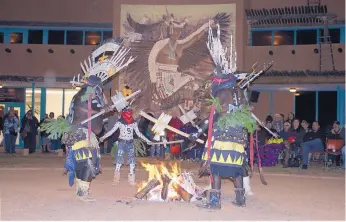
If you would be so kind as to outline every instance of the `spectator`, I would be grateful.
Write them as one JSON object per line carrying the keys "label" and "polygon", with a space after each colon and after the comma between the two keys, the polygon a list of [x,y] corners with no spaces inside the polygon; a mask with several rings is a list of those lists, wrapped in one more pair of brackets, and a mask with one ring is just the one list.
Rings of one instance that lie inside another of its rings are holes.
{"label": "spectator", "polygon": [[[340,124],[340,122],[338,121],[334,121],[332,126],[331,130],[328,131],[327,135],[327,139],[342,139],[341,134],[342,127],[341,129]],[[340,162],[340,156],[332,155],[328,155],[328,159],[327,157],[328,161],[329,159],[332,160],[333,163],[336,163],[336,166],[339,166]]]}
{"label": "spectator", "polygon": [[345,126],[344,126],[341,131],[340,133],[340,137],[342,138],[344,142],[342,150],[342,159],[343,163],[342,168],[345,169],[345,165],[346,161],[345,156]]}
{"label": "spectator", "polygon": [[[120,134],[120,130],[119,129],[109,137],[107,143],[107,152],[105,152],[110,154],[115,142],[117,141]],[[106,127],[106,133],[111,130],[116,123],[117,122],[119,121],[119,117],[117,112],[113,111],[112,116],[111,114],[108,118],[108,121]]]}
{"label": "spectator", "polygon": [[36,138],[38,126],[39,124],[37,118],[33,115],[32,110],[29,110],[23,118],[22,117],[21,123],[21,127],[20,131],[22,138],[24,141],[24,147],[29,149],[29,153],[34,153],[36,150]]}
{"label": "spectator", "polygon": [[318,121],[314,121],[312,125],[312,131],[307,133],[304,137],[303,140],[302,146],[303,160],[303,164],[302,169],[307,169],[309,154],[312,151],[323,152],[324,150],[324,143],[325,137],[324,139],[324,134],[321,129]]}
{"label": "spectator", "polygon": [[[48,152],[46,153],[50,152],[51,148],[51,140],[48,138],[49,134],[45,131],[41,131],[42,145],[42,153]],[[40,121],[40,125],[44,123],[45,121],[49,119],[49,118],[48,114],[45,114],[43,119]]]}
{"label": "spectator", "polygon": [[290,112],[288,115],[288,119],[287,117],[286,121],[290,122],[291,125],[293,125],[293,122],[295,118],[295,116],[293,112]]}
{"label": "spectator", "polygon": [[300,147],[303,140],[303,136],[304,137],[306,133],[304,129],[300,126],[300,120],[296,118],[293,120],[292,131],[292,133],[293,131],[295,138],[296,136],[295,141],[293,145],[297,148]]}
{"label": "spectator", "polygon": [[13,156],[16,152],[15,149],[16,144],[16,140],[18,133],[19,125],[19,121],[17,117],[15,116],[15,112],[13,108],[10,108],[10,109],[6,118],[5,119],[4,125],[5,143],[5,149],[7,154],[13,154]]}
{"label": "spectator", "polygon": [[276,130],[279,133],[283,131],[283,127],[284,123],[282,114],[275,114],[272,128]]}
{"label": "spectator", "polygon": [[328,132],[327,137],[327,138],[332,139],[340,139],[341,137],[340,135],[341,131],[340,122],[338,121],[334,121],[333,126],[332,124],[332,129]]}
{"label": "spectator", "polygon": [[271,129],[273,125],[272,126],[273,121],[273,117],[270,115],[269,114],[266,118],[266,121],[264,125],[269,129]]}
{"label": "spectator", "polygon": [[5,147],[7,146],[5,144],[6,140],[4,130],[4,125],[6,118],[8,118],[10,111],[13,111],[15,114],[15,116],[19,122],[19,119],[17,113],[15,113],[14,107],[10,107],[9,110],[9,112],[4,115],[2,119],[2,123],[1,127],[3,131],[4,136],[3,134],[2,146]]}
{"label": "spectator", "polygon": [[287,168],[288,166],[288,164],[289,158],[292,152],[292,146],[291,137],[295,135],[294,134],[291,129],[291,125],[289,121],[286,121],[284,124],[284,128],[282,132],[280,132],[280,136],[283,140],[283,142],[285,146],[284,153],[284,157],[283,168]]}
{"label": "spectator", "polygon": [[304,119],[301,123],[301,125],[305,132],[306,133],[310,132],[311,130],[309,127],[309,123],[305,120]]}

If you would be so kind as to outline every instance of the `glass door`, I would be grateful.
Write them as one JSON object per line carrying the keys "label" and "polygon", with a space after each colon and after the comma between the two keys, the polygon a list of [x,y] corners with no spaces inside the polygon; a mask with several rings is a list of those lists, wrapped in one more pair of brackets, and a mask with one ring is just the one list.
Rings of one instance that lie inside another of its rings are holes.
{"label": "glass door", "polygon": [[[2,102],[4,103],[0,103],[0,116],[2,117],[6,114],[7,114],[11,106],[12,107],[13,107],[15,111],[17,118],[18,116],[19,122],[21,125],[21,120],[25,114],[25,108],[24,103],[8,102]],[[16,142],[16,146],[19,148],[23,148],[23,142],[21,138],[18,133]]]}

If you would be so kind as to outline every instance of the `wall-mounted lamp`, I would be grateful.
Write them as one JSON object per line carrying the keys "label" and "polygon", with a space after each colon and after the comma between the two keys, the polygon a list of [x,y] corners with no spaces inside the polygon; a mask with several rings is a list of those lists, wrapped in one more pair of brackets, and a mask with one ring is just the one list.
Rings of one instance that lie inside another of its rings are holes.
{"label": "wall-mounted lamp", "polygon": [[6,47],[5,52],[10,53],[11,53],[11,49],[7,48]]}
{"label": "wall-mounted lamp", "polygon": [[75,53],[75,50],[74,49],[70,49],[70,53],[73,54]]}
{"label": "wall-mounted lamp", "polygon": [[290,87],[289,92],[296,93],[297,89],[296,91],[296,88],[291,88]]}
{"label": "wall-mounted lamp", "polygon": [[297,92],[296,91],[295,96],[300,96],[300,94],[301,93]]}
{"label": "wall-mounted lamp", "polygon": [[29,47],[26,51],[29,53],[32,53],[32,51]]}
{"label": "wall-mounted lamp", "polygon": [[3,86],[4,85],[0,84],[0,88],[3,88]]}
{"label": "wall-mounted lamp", "polygon": [[80,86],[76,86],[75,88],[76,90],[80,90],[82,88]]}
{"label": "wall-mounted lamp", "polygon": [[53,53],[55,52],[51,49],[49,49],[48,51],[49,53]]}

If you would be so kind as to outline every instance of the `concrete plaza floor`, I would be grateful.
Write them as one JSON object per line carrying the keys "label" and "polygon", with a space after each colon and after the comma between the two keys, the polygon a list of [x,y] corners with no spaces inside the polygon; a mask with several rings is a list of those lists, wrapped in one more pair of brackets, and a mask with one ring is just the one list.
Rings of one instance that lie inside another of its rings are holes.
{"label": "concrete plaza floor", "polygon": [[[104,156],[102,160],[103,168],[103,174],[99,175],[92,183],[92,196],[98,200],[94,203],[84,203],[77,200],[74,194],[74,188],[68,187],[67,176],[62,176],[64,159],[53,154],[36,154],[26,157],[17,156],[13,157],[0,153],[0,220],[345,220],[345,171],[333,170],[323,171],[321,165],[313,166],[309,170],[293,169],[282,169],[278,167],[264,169],[268,185],[264,186],[260,182],[258,174],[254,174],[251,180],[254,195],[247,198],[247,208],[235,208],[230,202],[234,199],[233,184],[226,179],[223,183],[222,191],[223,199],[222,211],[211,211],[198,209],[194,203],[157,203],[142,201],[137,201],[133,199],[136,189],[128,185],[127,180],[128,167],[122,167],[122,180],[118,186],[112,186],[112,176],[114,168],[110,156]],[[136,168],[136,177],[137,182],[147,179],[147,172],[138,164]],[[195,163],[181,162],[181,168],[191,172],[197,172],[199,165]],[[207,177],[195,180],[198,185],[207,186],[209,181]],[[150,162],[156,161],[144,158],[137,161]]]}

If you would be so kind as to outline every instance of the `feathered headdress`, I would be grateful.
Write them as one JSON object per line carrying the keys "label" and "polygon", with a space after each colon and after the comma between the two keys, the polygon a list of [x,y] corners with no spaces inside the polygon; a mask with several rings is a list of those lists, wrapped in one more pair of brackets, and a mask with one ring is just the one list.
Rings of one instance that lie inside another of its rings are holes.
{"label": "feathered headdress", "polygon": [[130,50],[130,48],[124,46],[121,38],[114,39],[108,40],[102,44],[96,49],[92,53],[85,61],[80,63],[82,71],[82,78],[79,73],[76,79],[76,75],[71,82],[73,86],[82,86],[86,84],[94,85],[98,83],[104,83],[112,76],[120,71],[134,61],[134,58],[131,56],[126,59],[127,56]]}

